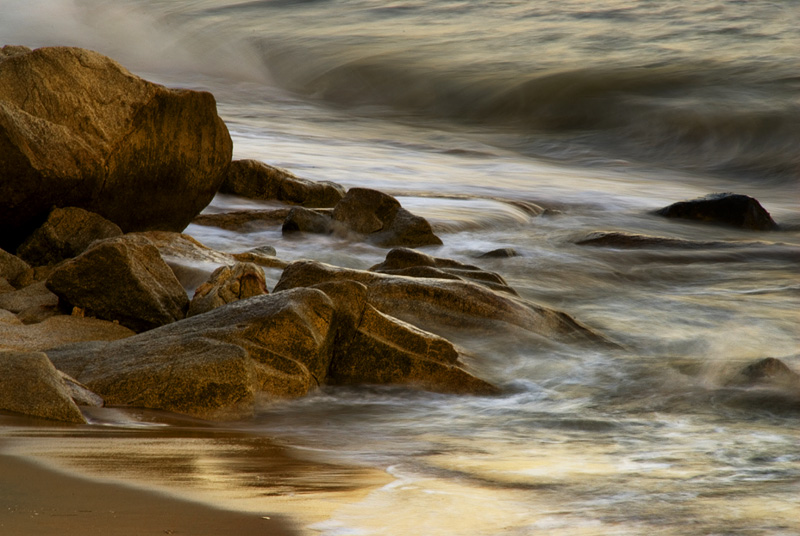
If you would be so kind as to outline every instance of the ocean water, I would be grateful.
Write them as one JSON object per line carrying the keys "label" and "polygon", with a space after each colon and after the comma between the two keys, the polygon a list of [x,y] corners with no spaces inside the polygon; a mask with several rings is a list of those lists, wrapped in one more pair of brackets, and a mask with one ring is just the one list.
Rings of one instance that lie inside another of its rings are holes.
{"label": "ocean water", "polygon": [[[344,502],[322,515],[296,514],[296,522],[306,534],[353,535],[800,534],[800,394],[731,384],[740,368],[763,357],[777,357],[800,373],[800,5],[790,1],[578,1],[168,0],[0,0],[0,34],[6,44],[84,46],[109,55],[148,80],[212,91],[234,140],[234,158],[257,158],[307,178],[375,188],[397,195],[406,208],[430,219],[445,245],[424,251],[497,271],[526,298],[567,312],[622,345],[622,349],[565,345],[526,335],[451,334],[473,372],[504,387],[505,395],[485,398],[445,396],[399,388],[326,388],[298,401],[262,401],[251,419],[196,427],[176,419],[149,464],[185,456],[190,477],[165,483],[182,494],[197,490],[234,508],[269,510],[276,499],[302,501],[303,486],[270,495],[254,483],[259,468],[232,462],[230,456],[268,439],[321,461],[386,472],[388,480],[355,501]],[[286,242],[277,228],[237,233],[193,224],[185,231],[211,247],[233,252],[269,243],[284,260],[311,258],[363,269],[380,261],[387,251],[341,239],[310,237]],[[762,233],[662,219],[651,212],[676,201],[725,190],[756,196],[782,228]],[[87,464],[99,428],[106,445],[124,445],[138,434],[154,434],[147,418],[98,416],[96,427],[57,440],[73,465]],[[575,242],[595,231],[620,231],[701,242],[692,248],[619,248],[578,246]],[[220,195],[208,211],[262,206],[258,202]],[[135,479],[142,458],[121,467],[104,464],[103,473]],[[303,484],[324,492],[337,476],[334,472],[308,477]],[[477,259],[480,252],[511,246],[521,255],[506,259]]]}

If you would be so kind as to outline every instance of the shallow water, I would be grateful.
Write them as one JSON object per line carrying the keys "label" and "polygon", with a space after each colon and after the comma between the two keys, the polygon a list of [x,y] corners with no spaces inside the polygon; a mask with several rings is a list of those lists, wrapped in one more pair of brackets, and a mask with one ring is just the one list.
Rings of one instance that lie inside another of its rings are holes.
{"label": "shallow water", "polygon": [[[312,1],[8,1],[1,27],[7,41],[27,45],[74,44],[96,48],[155,81],[213,91],[234,140],[235,158],[258,158],[308,178],[376,188],[398,195],[404,206],[431,220],[445,245],[424,251],[496,270],[524,297],[565,311],[619,343],[623,349],[563,345],[524,333],[482,334],[449,333],[474,372],[504,387],[503,397],[452,397],[393,388],[326,388],[300,401],[260,403],[252,418],[197,429],[182,421],[170,421],[167,447],[179,451],[188,444],[207,444],[204,466],[189,473],[229,476],[167,483],[133,463],[101,472],[167,485],[184,494],[200,489],[234,507],[247,508],[274,500],[248,488],[254,473],[229,463],[231,450],[213,448],[223,431],[244,442],[270,438],[325,462],[386,471],[392,479],[366,495],[329,509],[324,516],[297,514],[309,534],[670,534],[800,534],[800,398],[796,393],[732,386],[729,382],[744,365],[764,357],[778,357],[800,372],[800,226],[798,189],[800,125],[799,8],[793,2],[521,2],[316,0]],[[238,233],[193,224],[186,231],[207,245],[229,252],[273,244],[282,259],[312,258],[347,267],[366,268],[382,260],[387,251],[338,238],[312,237],[282,241],[278,227]],[[760,233],[667,220],[651,214],[655,208],[715,191],[734,191],[757,197],[783,228],[778,232]],[[692,247],[619,248],[580,246],[575,242],[595,231],[623,231],[698,242]],[[129,416],[97,421],[109,452],[129,443]],[[208,211],[269,205],[229,196],[218,196]],[[505,259],[477,259],[478,253],[512,246],[521,256]],[[66,454],[66,463],[92,469],[91,456]],[[78,447],[92,452],[91,441],[80,441]],[[320,469],[322,483],[336,479]],[[153,452],[145,441],[133,448]],[[280,272],[267,270],[272,285]]]}

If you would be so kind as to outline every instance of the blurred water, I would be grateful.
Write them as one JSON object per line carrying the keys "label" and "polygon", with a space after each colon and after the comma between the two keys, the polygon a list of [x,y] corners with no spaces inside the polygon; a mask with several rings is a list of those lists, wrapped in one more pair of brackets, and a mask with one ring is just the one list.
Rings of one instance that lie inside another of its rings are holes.
{"label": "blurred water", "polygon": [[[393,388],[325,389],[300,401],[262,403],[252,420],[214,425],[251,441],[269,437],[319,459],[385,470],[393,479],[368,495],[307,524],[308,534],[800,534],[800,401],[796,392],[738,387],[728,383],[746,363],[772,355],[800,372],[800,226],[798,189],[800,122],[798,5],[793,2],[642,2],[279,0],[253,1],[0,1],[4,40],[26,45],[71,44],[96,48],[155,81],[213,91],[234,139],[235,158],[257,158],[309,178],[377,188],[398,195],[405,207],[430,219],[445,244],[425,251],[498,271],[524,297],[565,311],[623,345],[621,350],[559,344],[524,333],[482,335],[451,333],[474,372],[504,387],[507,394],[491,398],[449,397]],[[385,250],[339,238],[313,237],[284,241],[276,227],[240,233],[192,224],[186,231],[207,245],[230,252],[270,244],[284,260],[310,258],[365,269],[384,258]],[[783,228],[776,233],[759,233],[661,219],[652,210],[714,191],[735,191],[757,197]],[[579,246],[575,242],[594,231],[619,231],[695,241],[692,248],[620,248]],[[210,492],[270,501],[246,489],[250,472],[225,464],[231,478],[204,480]],[[269,205],[228,196],[218,196],[209,211]],[[112,419],[105,442],[124,441],[127,423]],[[513,247],[521,255],[507,259],[475,258],[497,247]],[[204,458],[224,462],[230,451],[209,449]],[[175,449],[188,425],[173,422]],[[217,432],[199,433],[213,445]],[[268,270],[273,285],[280,272]]]}

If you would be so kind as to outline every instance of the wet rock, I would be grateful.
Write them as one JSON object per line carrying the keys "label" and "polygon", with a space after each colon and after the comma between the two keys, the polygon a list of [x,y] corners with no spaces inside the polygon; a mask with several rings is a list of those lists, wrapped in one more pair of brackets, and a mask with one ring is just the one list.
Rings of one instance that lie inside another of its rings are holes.
{"label": "wet rock", "polygon": [[289,213],[282,226],[282,232],[284,235],[299,232],[319,234],[330,234],[332,231],[332,221],[330,216],[313,210],[306,209],[302,207],[295,207]]}
{"label": "wet rock", "polygon": [[97,240],[119,236],[122,232],[119,226],[96,214],[77,207],[59,208],[55,207],[50,213],[45,223],[34,231],[17,250],[17,255],[30,264],[36,266],[56,264],[64,260],[75,257],[87,249],[91,243]]}
{"label": "wet rock", "polygon": [[297,177],[288,171],[268,165],[256,160],[238,160],[231,163],[227,177],[220,190],[225,193],[230,193],[254,199],[277,200],[287,203],[300,205],[310,208],[329,208],[334,206],[345,194],[344,188],[337,184],[325,181],[315,182]]}
{"label": "wet rock", "polygon": [[510,258],[514,257],[519,256],[518,252],[513,248],[499,248],[482,254],[477,258]]}
{"label": "wet rock", "polygon": [[277,293],[287,289],[310,286],[329,281],[356,281],[368,286],[368,302],[381,312],[430,331],[437,333],[443,328],[463,328],[475,330],[496,329],[504,324],[517,327],[562,341],[591,341],[605,343],[607,340],[564,313],[546,308],[468,281],[408,277],[335,267],[314,261],[298,261],[288,265],[272,292]]}
{"label": "wet rock", "polygon": [[722,244],[718,242],[712,242],[694,241],[621,232],[613,232],[597,231],[589,234],[575,243],[579,245],[630,249],[654,247],[655,248],[687,249],[704,248],[716,246]]}
{"label": "wet rock", "polygon": [[263,270],[254,264],[250,263],[237,263],[230,266],[223,266],[214,271],[208,280],[197,288],[190,304],[187,316],[192,316],[204,313],[227,303],[260,295],[268,294]]}
{"label": "wet rock", "polygon": [[441,239],[434,234],[430,225],[425,219],[414,215],[402,208],[398,200],[387,194],[375,190],[363,188],[351,188],[340,202],[334,207],[332,219],[342,228],[350,232],[366,236],[368,241],[382,247],[392,247],[396,246],[417,247],[442,244]]}
{"label": "wet rock", "polygon": [[44,353],[3,350],[0,354],[0,409],[47,419],[83,424],[87,422],[74,402],[59,373]]}
{"label": "wet rock", "polygon": [[115,340],[132,336],[135,332],[118,324],[102,320],[69,315],[60,315],[47,318],[38,323],[25,325],[15,315],[16,321],[9,318],[7,322],[0,322],[0,349],[6,349],[34,351],[42,351],[72,343],[91,341],[104,341]]}
{"label": "wet rock", "polygon": [[51,350],[47,353],[56,366],[100,395],[110,404],[162,409],[204,416],[219,410],[250,403],[257,392],[265,392],[274,397],[295,397],[303,395],[319,384],[314,374],[324,374],[331,358],[334,333],[331,329],[334,309],[332,301],[321,291],[314,289],[297,289],[277,295],[264,295],[231,303],[208,312],[122,340],[105,343],[82,343]]}
{"label": "wet rock", "polygon": [[44,220],[53,206],[75,206],[97,213],[118,225],[124,232],[155,229],[180,231],[208,204],[218,190],[231,161],[232,141],[224,124],[218,116],[213,96],[206,92],[167,89],[131,74],[113,60],[91,51],[67,47],[51,47],[0,56],[0,154],[4,155],[0,178],[0,246],[13,251]]}
{"label": "wet rock", "polygon": [[778,225],[756,199],[745,195],[730,193],[715,193],[701,198],[676,203],[657,211],[656,214],[671,218],[680,218],[722,224],[747,229],[764,231],[777,229]]}
{"label": "wet rock", "polygon": [[332,384],[349,385],[359,384],[412,385],[436,392],[456,394],[487,395],[496,394],[500,391],[490,384],[473,376],[464,370],[455,347],[447,340],[382,313],[370,305],[366,305],[357,329],[351,338],[338,347],[328,375],[328,382]]}
{"label": "wet rock", "polygon": [[24,261],[18,257],[0,248],[0,278],[6,279],[10,284],[14,285],[31,267]]}
{"label": "wet rock", "polygon": [[279,225],[286,219],[292,209],[288,208],[279,208],[275,209],[251,210],[243,210],[231,212],[210,214],[200,214],[191,222],[198,225],[218,227],[223,229],[237,231],[252,230]]}
{"label": "wet rock", "polygon": [[769,385],[781,387],[792,387],[798,390],[796,394],[800,395],[800,375],[787,366],[783,361],[775,358],[766,358],[750,364],[743,368],[740,373],[738,378],[740,382],[747,384]]}
{"label": "wet rock", "polygon": [[184,317],[189,304],[188,296],[178,280],[159,254],[158,250],[147,237],[131,234],[98,242],[76,258],[66,261],[55,269],[47,281],[47,287],[58,296],[63,306],[69,309],[75,306],[86,310],[88,315],[108,320],[114,320],[135,331],[143,331],[173,322]]}
{"label": "wet rock", "polygon": [[450,259],[436,257],[408,248],[395,248],[388,253],[384,262],[370,268],[371,271],[393,275],[400,275],[412,277],[449,279],[469,281],[486,286],[492,289],[516,295],[516,291],[511,288],[499,274],[484,270],[476,266],[464,264]]}

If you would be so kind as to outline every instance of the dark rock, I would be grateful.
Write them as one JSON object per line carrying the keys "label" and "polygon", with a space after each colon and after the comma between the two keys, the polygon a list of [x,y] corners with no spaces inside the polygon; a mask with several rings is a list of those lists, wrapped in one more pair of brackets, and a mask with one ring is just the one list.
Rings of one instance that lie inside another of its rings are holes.
{"label": "dark rock", "polygon": [[621,232],[611,232],[597,231],[589,234],[575,243],[579,245],[631,249],[652,247],[657,248],[684,249],[695,249],[711,247],[720,245],[722,243],[714,242],[694,241]]}
{"label": "dark rock", "polygon": [[793,386],[800,391],[800,375],[792,370],[781,360],[774,358],[765,358],[749,365],[742,369],[740,376],[745,383],[752,384],[783,386]]}
{"label": "dark rock", "polygon": [[133,234],[97,242],[80,256],[64,262],[54,270],[47,281],[47,287],[58,296],[64,306],[70,308],[74,306],[87,310],[87,314],[108,320],[115,320],[135,331],[144,331],[183,318],[189,304],[188,297],[182,286],[150,240],[142,236]]}
{"label": "dark rock", "polygon": [[394,275],[400,275],[412,277],[451,279],[474,282],[496,290],[516,295],[517,294],[505,281],[499,274],[484,270],[476,266],[464,264],[450,259],[436,257],[408,248],[395,248],[388,253],[384,262],[370,268],[371,271]]}
{"label": "dark rock", "polygon": [[330,234],[332,231],[332,221],[330,216],[308,209],[301,207],[295,207],[289,213],[282,226],[282,231],[283,235],[298,232],[302,232],[320,234]]}
{"label": "dark rock", "polygon": [[352,188],[334,208],[333,219],[345,230],[361,235],[365,235],[370,242],[382,247],[404,246],[409,247],[419,247],[429,245],[442,245],[441,239],[434,234],[430,225],[425,219],[414,215],[402,208],[398,200],[380,191],[363,188]]}
{"label": "dark rock", "polygon": [[331,358],[334,333],[331,329],[334,307],[327,295],[317,289],[297,289],[276,295],[264,295],[234,302],[205,313],[122,340],[105,343],[87,343],[71,345],[48,351],[49,356],[57,367],[103,397],[107,404],[155,408],[204,416],[252,402],[257,392],[264,392],[276,398],[302,396],[319,384],[316,375],[324,376]]}
{"label": "dark rock", "polygon": [[0,409],[47,419],[83,424],[87,422],[71,397],[59,373],[43,352],[0,351]]}
{"label": "dark rock", "polygon": [[479,255],[479,258],[509,258],[519,256],[518,252],[513,248],[499,248]]}
{"label": "dark rock", "polygon": [[260,295],[268,294],[263,270],[254,264],[250,263],[237,263],[230,266],[223,266],[214,271],[208,280],[197,288],[190,304],[187,316],[192,316],[204,313],[227,303]]}
{"label": "dark rock", "polygon": [[0,56],[0,225],[3,230],[0,246],[13,251],[46,217],[53,206],[76,206],[102,215],[126,232],[153,229],[181,231],[215,196],[231,162],[232,143],[226,127],[217,114],[213,96],[205,92],[168,89],[135,76],[109,58],[87,50],[65,47],[54,47]]}
{"label": "dark rock", "polygon": [[31,268],[27,263],[18,257],[0,248],[0,277],[5,279],[13,285]]}
{"label": "dark rock", "polygon": [[285,170],[271,166],[255,160],[238,160],[231,163],[227,177],[220,190],[225,193],[230,193],[254,199],[277,200],[287,203],[300,205],[311,208],[331,208],[344,196],[344,188],[337,184],[325,181],[315,182],[300,178]]}
{"label": "dark rock", "polygon": [[122,232],[119,226],[96,214],[77,207],[53,208],[44,224],[31,234],[28,238],[17,250],[17,255],[30,264],[36,266],[56,264],[66,259],[73,258],[87,249],[91,243],[97,240],[119,236]]}
{"label": "dark rock", "polygon": [[582,341],[609,342],[600,335],[583,326],[567,314],[537,305],[468,281],[416,278],[335,267],[314,261],[298,261],[288,265],[272,292],[277,293],[287,289],[310,286],[329,281],[356,281],[368,286],[368,302],[381,312],[433,332],[449,328],[487,329],[491,326],[510,325],[562,341]]}
{"label": "dark rock", "polygon": [[776,230],[778,226],[767,212],[756,199],[745,195],[729,193],[708,194],[704,197],[688,201],[679,202],[659,210],[655,213],[666,217],[687,219],[722,224],[751,230]]}

